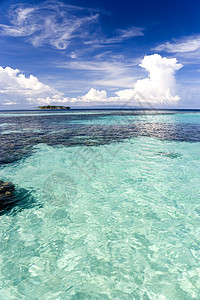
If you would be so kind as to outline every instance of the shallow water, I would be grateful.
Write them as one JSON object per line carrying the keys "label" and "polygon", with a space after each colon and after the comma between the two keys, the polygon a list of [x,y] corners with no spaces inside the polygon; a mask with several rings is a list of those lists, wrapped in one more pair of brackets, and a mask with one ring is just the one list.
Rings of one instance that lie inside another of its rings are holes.
{"label": "shallow water", "polygon": [[[1,159],[0,180],[12,181],[16,187],[29,195],[28,204],[21,200],[21,207],[18,202],[13,210],[3,213],[0,217],[1,248],[0,255],[0,299],[171,299],[200,299],[200,175],[199,171],[200,163],[199,149],[200,145],[200,115],[195,113],[144,115],[135,115],[131,112],[124,113],[110,112],[97,113],[91,116],[85,111],[76,116],[72,114],[35,116],[3,116],[1,120],[5,125],[2,130],[21,130],[21,133],[2,133],[0,142],[13,151],[7,151],[7,157]],[[1,150],[3,157],[6,152],[5,146]],[[33,130],[27,133],[27,125]]]}

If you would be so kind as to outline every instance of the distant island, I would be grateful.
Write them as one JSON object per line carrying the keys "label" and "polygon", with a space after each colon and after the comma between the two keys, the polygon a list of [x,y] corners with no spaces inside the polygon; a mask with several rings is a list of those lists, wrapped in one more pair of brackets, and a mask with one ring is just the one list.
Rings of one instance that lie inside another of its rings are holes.
{"label": "distant island", "polygon": [[68,106],[54,106],[48,105],[46,106],[39,106],[40,109],[70,109],[70,107]]}

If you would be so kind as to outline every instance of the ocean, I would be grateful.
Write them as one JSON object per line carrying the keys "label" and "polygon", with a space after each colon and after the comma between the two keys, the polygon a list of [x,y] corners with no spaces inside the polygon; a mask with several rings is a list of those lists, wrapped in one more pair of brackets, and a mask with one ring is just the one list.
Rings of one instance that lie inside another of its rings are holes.
{"label": "ocean", "polygon": [[9,205],[1,207],[0,216],[0,299],[60,300],[73,299],[141,299],[145,300],[200,299],[200,111],[184,110],[70,110],[66,111],[0,111],[0,180],[12,182],[15,188],[15,193]]}

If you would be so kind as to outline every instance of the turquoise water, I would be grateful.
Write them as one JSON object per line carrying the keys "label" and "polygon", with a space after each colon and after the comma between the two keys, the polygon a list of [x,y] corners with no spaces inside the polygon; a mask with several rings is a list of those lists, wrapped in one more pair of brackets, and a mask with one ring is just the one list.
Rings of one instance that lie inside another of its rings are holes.
{"label": "turquoise water", "polygon": [[[0,254],[0,299],[135,299],[200,299],[200,157],[199,153],[200,141],[175,140],[161,136],[152,137],[149,130],[149,136],[127,136],[119,141],[114,139],[91,146],[80,144],[71,146],[60,143],[49,145],[43,142],[32,146],[32,152],[6,164],[2,163],[0,170],[0,180],[7,180],[12,182],[18,187],[29,193],[34,201],[30,206],[16,211],[16,208],[0,216],[1,249]],[[158,121],[163,124],[170,123],[186,124],[190,130],[195,130],[192,124],[200,125],[199,114],[148,116],[153,127]],[[101,114],[98,118],[79,121],[89,124],[106,121]],[[116,133],[119,129],[119,123],[115,122],[121,116],[112,116],[113,124],[117,124]],[[136,116],[138,124],[145,121],[144,116]],[[91,139],[91,136],[80,137],[77,131],[77,139]],[[129,116],[129,122],[135,116]],[[124,123],[124,115],[120,119]],[[87,135],[90,127],[86,127]],[[190,136],[196,133],[191,131]]]}

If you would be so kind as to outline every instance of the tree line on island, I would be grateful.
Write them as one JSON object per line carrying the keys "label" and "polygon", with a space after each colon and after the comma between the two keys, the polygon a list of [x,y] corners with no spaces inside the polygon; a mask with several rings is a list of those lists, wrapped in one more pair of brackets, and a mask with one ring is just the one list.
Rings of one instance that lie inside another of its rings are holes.
{"label": "tree line on island", "polygon": [[44,109],[70,109],[70,107],[68,106],[56,106],[49,105],[45,106],[40,106],[37,108]]}

